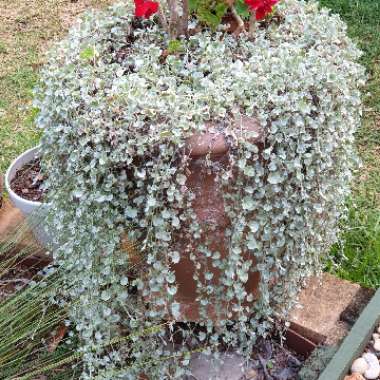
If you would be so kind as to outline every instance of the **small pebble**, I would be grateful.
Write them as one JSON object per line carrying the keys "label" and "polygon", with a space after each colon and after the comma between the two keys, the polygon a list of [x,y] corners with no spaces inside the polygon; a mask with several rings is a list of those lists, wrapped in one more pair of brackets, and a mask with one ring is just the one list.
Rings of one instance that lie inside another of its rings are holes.
{"label": "small pebble", "polygon": [[369,369],[369,365],[365,359],[363,358],[358,358],[352,363],[351,370],[352,374],[358,373],[362,375]]}
{"label": "small pebble", "polygon": [[350,375],[349,375],[344,378],[344,380],[365,380],[365,378],[359,373],[354,373]]}
{"label": "small pebble", "polygon": [[257,380],[258,378],[258,373],[255,369],[252,369],[248,370],[245,374],[245,380]]}
{"label": "small pebble", "polygon": [[380,350],[380,339],[376,339],[373,344],[373,347],[375,351],[379,352]]}
{"label": "small pebble", "polygon": [[367,363],[369,367],[364,373],[364,377],[369,380],[373,380],[378,378],[380,374],[380,364],[378,358],[372,353],[364,353],[362,357],[364,358]]}

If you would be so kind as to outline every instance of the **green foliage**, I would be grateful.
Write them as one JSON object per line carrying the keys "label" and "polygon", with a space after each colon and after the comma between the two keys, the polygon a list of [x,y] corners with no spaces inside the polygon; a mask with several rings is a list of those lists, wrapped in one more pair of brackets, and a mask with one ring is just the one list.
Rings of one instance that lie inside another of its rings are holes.
{"label": "green foliage", "polygon": [[243,18],[247,19],[249,18],[251,14],[247,5],[245,2],[245,0],[237,0],[235,3],[235,7],[237,11],[238,14]]}
{"label": "green foliage", "polygon": [[168,50],[169,54],[173,54],[183,52],[184,50],[184,46],[180,40],[170,40],[168,46]]}
{"label": "green foliage", "polygon": [[26,98],[32,94],[32,91],[35,86],[37,82],[37,74],[30,68],[20,68],[19,70],[9,75],[6,79],[11,87],[19,94],[20,98]]}
{"label": "green foliage", "polygon": [[228,9],[227,4],[222,0],[190,0],[189,5],[190,11],[195,14],[199,21],[205,24],[211,28],[216,29],[221,23],[223,17],[226,13]]}
{"label": "green foliage", "polygon": [[380,263],[379,259],[380,249],[380,213],[376,211],[369,211],[363,212],[351,204],[350,211],[342,237],[342,241],[333,247],[332,252],[332,256],[327,265],[327,269],[332,272],[343,278],[360,284],[365,287],[370,287],[376,289],[380,286]]}
{"label": "green foliage", "polygon": [[[258,337],[266,334],[274,317],[283,317],[292,305],[305,278],[321,269],[321,258],[336,241],[352,174],[357,162],[354,147],[354,134],[360,124],[361,100],[360,90],[364,83],[364,70],[357,62],[361,54],[346,34],[345,26],[338,18],[318,9],[317,4],[288,0],[277,7],[283,16],[281,22],[256,30],[254,37],[243,35],[239,38],[219,32],[190,33],[190,39],[182,42],[187,54],[170,55],[163,61],[162,52],[167,48],[166,35],[156,24],[146,23],[147,28],[135,29],[131,6],[118,5],[103,13],[90,13],[51,53],[37,92],[36,107],[41,110],[36,121],[45,134],[42,141],[43,169],[48,175],[49,211],[48,225],[55,239],[54,261],[66,271],[65,283],[57,295],[63,304],[70,299],[69,317],[76,325],[84,360],[81,380],[136,380],[143,366],[147,377],[160,380],[179,378],[187,372],[188,350],[186,346],[163,345],[167,332],[160,331],[116,348],[111,353],[103,348],[122,332],[128,334],[150,328],[163,319],[176,318],[180,306],[174,297],[177,290],[172,264],[181,264],[182,254],[175,246],[175,238],[180,232],[188,236],[194,248],[189,257],[196,269],[194,273],[204,331],[198,334],[188,326],[180,330],[186,340],[217,355],[222,341],[225,346],[235,346],[248,357]],[[207,242],[199,243],[203,233],[213,233],[213,222],[199,222],[191,204],[195,196],[187,186],[188,159],[185,149],[187,139],[195,133],[201,133],[210,120],[228,136],[230,147],[227,171],[205,159],[204,168],[214,173],[221,189],[229,189],[224,195],[224,206],[232,225],[223,232],[229,246],[228,256],[224,258]],[[236,131],[236,120],[243,116],[255,117],[265,131],[265,147],[261,150]],[[127,233],[128,240],[140,242],[139,263],[131,274],[131,247],[122,250],[121,237]],[[248,274],[256,271],[260,272],[259,300],[245,290]],[[96,46],[97,58],[90,66],[80,55],[89,46]],[[216,283],[211,282],[206,268],[209,264],[223,273]],[[219,312],[217,324],[207,316],[210,303]],[[180,364],[162,359],[174,354],[185,357]]]}
{"label": "green foliage", "polygon": [[80,52],[80,58],[84,60],[89,60],[87,61],[94,59],[96,56],[96,51],[94,47],[89,46],[85,48]]}

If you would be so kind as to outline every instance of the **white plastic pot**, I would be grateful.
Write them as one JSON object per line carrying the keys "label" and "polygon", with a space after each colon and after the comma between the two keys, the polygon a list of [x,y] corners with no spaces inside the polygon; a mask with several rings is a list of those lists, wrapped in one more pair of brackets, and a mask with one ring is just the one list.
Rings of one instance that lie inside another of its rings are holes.
{"label": "white plastic pot", "polygon": [[[30,220],[30,226],[35,237],[42,245],[47,246],[51,240],[48,236],[43,225],[42,219],[43,209],[47,206],[42,206],[42,202],[31,201],[21,197],[12,190],[11,183],[15,176],[18,170],[22,168],[26,164],[39,156],[39,145],[26,151],[13,161],[6,173],[5,178],[5,186],[11,201],[15,207],[19,209],[26,218]],[[32,215],[36,217],[31,218]]]}
{"label": "white plastic pot", "polygon": [[11,183],[15,176],[17,171],[23,167],[24,165],[38,157],[38,151],[39,147],[35,147],[28,150],[22,154],[12,162],[6,173],[5,179],[5,183],[6,189],[12,202],[14,206],[18,208],[26,217],[39,208],[42,204],[41,202],[37,202],[28,200],[21,197],[17,194],[11,189]]}

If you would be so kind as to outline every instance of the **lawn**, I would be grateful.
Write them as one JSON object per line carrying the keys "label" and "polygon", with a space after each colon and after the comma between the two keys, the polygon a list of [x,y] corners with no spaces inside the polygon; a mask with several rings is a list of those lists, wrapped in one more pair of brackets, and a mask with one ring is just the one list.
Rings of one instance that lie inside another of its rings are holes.
{"label": "lawn", "polygon": [[0,0],[1,21],[0,26],[0,140],[1,144],[0,157],[0,173],[4,172],[12,159],[24,150],[35,145],[39,138],[39,133],[34,126],[33,122],[35,114],[31,106],[32,92],[38,77],[38,69],[43,63],[43,53],[53,41],[63,35],[67,29],[74,21],[77,15],[87,8],[104,6],[110,0],[16,0],[12,1],[6,0]]}
{"label": "lawn", "polygon": [[365,97],[365,107],[363,124],[357,135],[358,147],[362,161],[362,167],[357,174],[352,198],[348,203],[350,211],[348,220],[345,224],[346,231],[343,235],[344,246],[337,246],[332,249],[333,258],[326,267],[331,271],[346,279],[357,282],[363,285],[376,288],[380,286],[380,3],[376,0],[321,0],[322,4],[340,15],[347,22],[350,35],[356,41],[363,51],[362,63],[366,66],[369,76]]}
{"label": "lawn", "polygon": [[[329,7],[335,13],[339,13],[349,26],[349,34],[356,40],[363,51],[362,63],[367,67],[370,78],[367,87],[363,125],[357,136],[358,147],[364,165],[358,172],[354,186],[354,195],[348,204],[350,209],[349,219],[345,224],[346,231],[343,236],[345,243],[345,247],[337,246],[332,249],[333,259],[328,262],[327,269],[342,277],[372,287],[380,287],[380,58],[380,3],[376,0],[321,0],[322,5]],[[19,0],[12,1],[0,0],[1,17],[0,32],[0,137],[1,144],[0,159],[0,173],[4,172],[12,159],[27,148],[37,144],[39,134],[34,125],[35,113],[31,107],[32,91],[38,77],[38,69],[43,63],[43,51],[56,39],[63,35],[78,13],[87,8],[103,6],[111,0],[32,0]]]}

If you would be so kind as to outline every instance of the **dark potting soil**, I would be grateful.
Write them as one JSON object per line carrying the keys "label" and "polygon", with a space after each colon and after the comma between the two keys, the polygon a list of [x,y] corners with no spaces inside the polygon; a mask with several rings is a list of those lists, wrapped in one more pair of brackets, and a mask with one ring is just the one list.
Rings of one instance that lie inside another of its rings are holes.
{"label": "dark potting soil", "polygon": [[285,345],[281,345],[276,339],[266,339],[258,342],[257,346],[252,355],[253,362],[253,366],[256,370],[257,380],[265,380],[269,379],[274,380],[294,380],[299,379],[298,374],[302,367],[305,359],[302,355],[296,353]]}
{"label": "dark potting soil", "polygon": [[40,161],[38,158],[26,164],[21,168],[17,171],[15,176],[11,182],[11,187],[14,192],[21,197],[30,201],[41,202],[43,198],[45,191],[41,188],[44,178],[42,174],[41,175]]}
{"label": "dark potting soil", "polygon": [[[0,302],[2,302],[9,297],[14,294],[22,288],[26,287],[34,278],[35,280],[37,275],[48,263],[46,257],[32,256],[22,257],[18,258],[11,268],[4,270],[3,268],[0,278]],[[9,260],[11,256],[15,258],[18,252],[12,249],[10,252],[6,252],[3,259]]]}
{"label": "dark potting soil", "polygon": [[0,278],[0,302],[4,301],[5,299],[14,294],[19,290],[27,285],[32,279],[36,275],[36,271],[32,270],[32,269],[25,265],[21,265],[16,268],[12,269]]}

